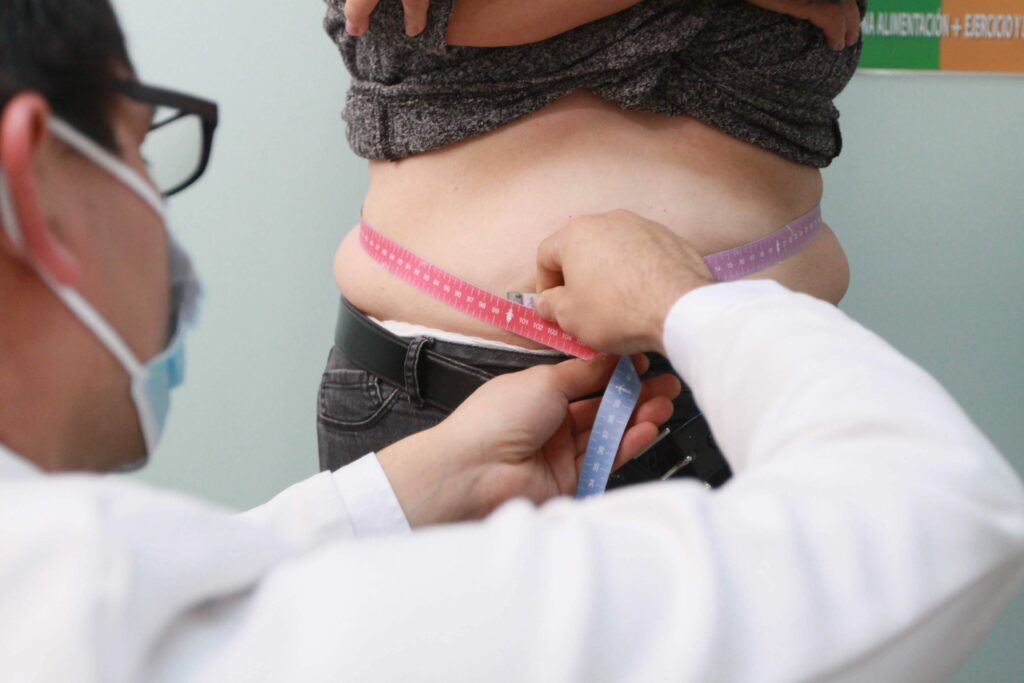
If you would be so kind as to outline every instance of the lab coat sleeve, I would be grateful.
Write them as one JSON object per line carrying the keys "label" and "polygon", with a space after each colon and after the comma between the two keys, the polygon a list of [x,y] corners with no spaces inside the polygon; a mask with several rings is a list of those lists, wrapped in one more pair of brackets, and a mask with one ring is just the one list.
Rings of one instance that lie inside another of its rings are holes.
{"label": "lab coat sleeve", "polygon": [[[0,524],[0,659],[4,681],[73,681],[105,683],[150,680],[154,657],[169,634],[189,623],[196,634],[208,627],[221,634],[231,631],[231,620],[218,618],[223,606],[247,603],[255,588],[281,567],[328,542],[409,529],[379,463],[372,454],[336,472],[318,475],[289,489],[269,503],[242,515],[230,515],[223,509],[171,493],[160,492],[119,477],[72,474],[47,476],[27,468],[11,471],[17,461],[0,451]],[[175,663],[187,667],[205,660],[203,656],[195,662],[180,660]],[[267,648],[288,647],[279,643],[265,643]],[[370,518],[379,513],[385,524]],[[293,628],[281,622],[282,633]]]}
{"label": "lab coat sleeve", "polygon": [[238,515],[241,520],[270,529],[289,538],[294,544],[308,549],[325,542],[350,537],[364,537],[409,532],[410,528],[400,505],[375,454],[371,453],[332,473],[326,472],[316,475],[285,490],[263,505]]}
{"label": "lab coat sleeve", "polygon": [[938,384],[893,349],[830,306],[767,283],[730,283],[697,290],[677,302],[666,325],[666,345],[672,361],[690,383],[737,475],[719,492],[682,481],[635,487],[584,502],[558,500],[538,510],[523,502],[509,503],[485,522],[433,529],[411,535],[332,544],[275,566],[243,596],[224,603],[213,613],[187,613],[166,636],[149,672],[151,680],[245,680],[646,681],[938,680],[950,674],[1014,595],[1024,572],[1024,495],[1016,475]]}

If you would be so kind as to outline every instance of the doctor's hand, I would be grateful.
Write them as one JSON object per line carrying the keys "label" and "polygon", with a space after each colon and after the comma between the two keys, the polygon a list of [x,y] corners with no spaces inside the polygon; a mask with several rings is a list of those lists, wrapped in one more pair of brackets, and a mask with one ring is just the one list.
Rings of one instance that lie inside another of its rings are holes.
{"label": "doctor's hand", "polygon": [[[412,527],[481,518],[512,498],[525,497],[536,503],[574,493],[579,471],[598,407],[599,398],[576,400],[603,390],[618,360],[612,357],[601,357],[592,361],[572,360],[554,366],[537,366],[521,372],[497,377],[480,388],[442,423],[382,450],[377,456]],[[647,447],[657,437],[658,425],[668,420],[673,412],[672,400],[682,390],[678,379],[668,374],[646,380],[637,407],[616,458],[615,467],[623,465]],[[648,361],[640,355],[634,359],[639,372],[647,371]]]}
{"label": "doctor's hand", "polygon": [[713,283],[712,277],[702,257],[691,244],[662,225],[627,211],[614,212],[577,218],[541,243],[538,252],[537,291],[542,293],[536,307],[537,313],[598,350],[618,354],[658,351],[664,353],[662,338],[665,318],[673,304],[684,294],[698,287]]}

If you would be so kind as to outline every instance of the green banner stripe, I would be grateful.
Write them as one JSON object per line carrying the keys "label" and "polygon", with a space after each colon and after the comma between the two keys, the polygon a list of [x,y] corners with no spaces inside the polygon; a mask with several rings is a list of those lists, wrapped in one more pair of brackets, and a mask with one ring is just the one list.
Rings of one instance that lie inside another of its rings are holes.
{"label": "green banner stripe", "polygon": [[940,38],[943,28],[941,18],[942,0],[870,0],[862,26],[864,49],[860,65],[862,68],[936,70],[940,68]]}

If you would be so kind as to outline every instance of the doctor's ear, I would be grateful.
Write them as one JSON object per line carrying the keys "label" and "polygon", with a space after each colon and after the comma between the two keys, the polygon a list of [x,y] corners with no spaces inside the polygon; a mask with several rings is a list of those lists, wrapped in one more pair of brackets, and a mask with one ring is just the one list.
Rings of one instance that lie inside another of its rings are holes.
{"label": "doctor's ear", "polygon": [[[37,264],[64,285],[75,285],[79,274],[79,265],[75,256],[63,243],[59,235],[46,219],[36,174],[42,169],[48,152],[51,160],[59,158],[52,151],[53,139],[49,134],[50,108],[47,100],[37,93],[27,92],[18,94],[9,101],[0,114],[0,167],[9,189],[9,208],[16,220],[17,226],[4,224],[0,245],[16,259]],[[16,230],[20,236],[21,244],[12,243],[10,235]]]}

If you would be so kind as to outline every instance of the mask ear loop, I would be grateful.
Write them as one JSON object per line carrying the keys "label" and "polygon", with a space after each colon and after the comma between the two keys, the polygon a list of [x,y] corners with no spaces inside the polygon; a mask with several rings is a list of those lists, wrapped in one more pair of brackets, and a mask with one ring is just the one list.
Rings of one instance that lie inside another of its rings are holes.
{"label": "mask ear loop", "polygon": [[[155,447],[155,429],[152,416],[139,409],[139,402],[136,396],[136,381],[145,376],[145,368],[123,340],[92,306],[75,290],[60,283],[34,261],[32,266],[42,280],[67,307],[74,312],[82,323],[90,329],[132,378],[132,393],[148,453]],[[54,135],[96,164],[137,194],[156,214],[166,226],[166,212],[163,197],[137,173],[93,141],[59,118],[51,116],[50,129]],[[14,211],[8,183],[0,170],[0,219],[15,248],[21,249],[24,243],[18,220]]]}
{"label": "mask ear loop", "polygon": [[[128,347],[116,333],[85,299],[75,290],[60,283],[35,262],[30,260],[32,267],[44,282],[64,304],[76,314],[83,323],[87,325],[130,374],[134,378],[141,374],[142,366]],[[15,247],[19,250],[23,248],[24,242],[18,219],[15,212],[8,182],[0,170],[0,218],[3,222],[5,231]]]}
{"label": "mask ear loop", "polygon": [[[155,213],[166,224],[166,211],[162,197],[139,175],[95,142],[55,115],[50,119],[49,126],[53,134],[135,192]],[[57,282],[47,273],[41,271],[40,275],[59,295],[65,303],[85,321],[134,378],[142,375],[144,368],[122,339],[78,292]]]}
{"label": "mask ear loop", "polygon": [[13,246],[17,251],[21,251],[24,244],[20,229],[18,228],[17,219],[14,213],[14,206],[9,187],[4,172],[0,168],[0,222],[3,223],[4,229]]}
{"label": "mask ear loop", "polygon": [[158,215],[161,219],[165,219],[166,212],[163,199],[152,187],[135,172],[116,159],[106,150],[59,118],[51,116],[50,125],[51,132],[64,142],[88,158],[138,194]]}
{"label": "mask ear loop", "polygon": [[[58,117],[51,117],[49,124],[52,133],[64,142],[88,158],[131,189],[146,202],[161,219],[166,219],[166,212],[163,199],[153,188],[138,175],[89,138],[78,131]],[[23,239],[14,214],[14,206],[9,186],[4,180],[3,171],[0,169],[0,218],[3,222],[5,231],[15,247],[20,250],[23,246]]]}
{"label": "mask ear loop", "polygon": [[[148,404],[144,396],[138,395],[140,390],[137,380],[145,380],[147,367],[138,360],[121,338],[91,306],[75,291],[62,288],[64,292],[60,296],[88,325],[120,362],[132,378],[132,393],[148,453],[152,453],[156,446],[158,430],[151,410],[142,410],[140,406]],[[57,137],[103,169],[134,192],[150,206],[166,229],[167,219],[164,199],[143,177],[92,140],[64,121],[53,116],[50,121],[51,132]],[[172,342],[183,333],[181,326],[192,322],[196,314],[196,303],[200,290],[195,282],[190,260],[177,245],[173,236],[167,233],[172,262],[172,277],[174,277],[174,259],[182,259],[187,265],[183,283],[171,282],[172,286],[180,284],[188,307],[184,312],[184,319],[175,321]],[[58,286],[54,281],[51,287]]]}
{"label": "mask ear loop", "polygon": [[[39,277],[50,289],[57,298],[99,339],[101,343],[116,359],[130,376],[134,403],[134,398],[136,380],[144,374],[144,368],[119,335],[77,291],[60,283],[35,261],[30,259],[30,265]],[[9,187],[5,176],[0,171],[0,218],[3,222],[5,231],[11,240],[16,249],[21,250],[24,243],[18,219],[15,213]],[[140,424],[148,454],[154,446],[152,418],[139,413]]]}

